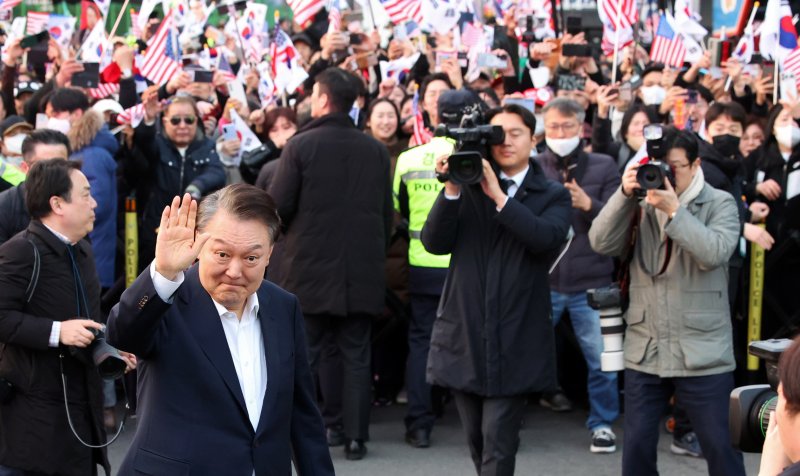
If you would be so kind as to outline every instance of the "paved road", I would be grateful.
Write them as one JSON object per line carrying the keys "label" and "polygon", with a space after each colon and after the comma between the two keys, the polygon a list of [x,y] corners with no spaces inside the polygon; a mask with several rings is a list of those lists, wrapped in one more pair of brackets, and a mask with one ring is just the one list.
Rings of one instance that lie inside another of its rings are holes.
{"label": "paved road", "polygon": [[[412,449],[403,442],[403,405],[374,409],[372,415],[371,438],[366,459],[357,462],[345,461],[342,448],[332,448],[332,455],[338,476],[467,476],[475,474],[469,456],[455,408],[451,405],[443,419],[439,421],[432,436],[432,447],[427,449]],[[587,413],[582,409],[566,414],[555,414],[536,405],[530,405],[526,414],[517,461],[517,475],[524,476],[574,475],[611,476],[621,474],[621,449],[614,454],[598,455],[589,452],[589,435],[582,425]],[[707,475],[705,460],[672,455],[669,451],[670,436],[665,433],[661,436],[658,456],[660,472],[663,476]],[[117,468],[135,430],[134,419],[110,450],[111,466]],[[756,475],[758,471],[759,455],[745,454],[747,474]],[[621,421],[615,430],[621,442]]]}

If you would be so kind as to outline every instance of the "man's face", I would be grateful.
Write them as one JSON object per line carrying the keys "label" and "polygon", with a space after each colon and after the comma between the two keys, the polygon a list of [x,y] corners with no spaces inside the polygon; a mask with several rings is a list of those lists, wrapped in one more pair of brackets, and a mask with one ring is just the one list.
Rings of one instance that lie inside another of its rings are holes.
{"label": "man's face", "polygon": [[697,159],[690,165],[684,149],[674,148],[669,150],[667,157],[667,163],[671,168],[676,181],[674,187],[676,194],[680,195],[683,191],[687,189],[700,166],[700,158]]}
{"label": "man's face", "polygon": [[494,159],[503,170],[512,170],[521,167],[528,162],[531,151],[535,144],[532,134],[533,132],[525,125],[520,116],[516,114],[503,112],[494,116],[491,121],[491,125],[498,125],[502,126],[505,134],[505,139],[503,145],[492,146],[492,156]]}
{"label": "man's face", "polygon": [[729,134],[737,137],[741,137],[743,133],[743,125],[739,122],[735,121],[730,117],[726,115],[721,115],[710,124],[706,124],[707,132],[707,136],[712,144],[714,136]]}
{"label": "man's face", "polygon": [[[428,113],[432,120],[438,118],[438,97],[444,92],[450,90],[450,88],[445,81],[439,80],[434,80],[428,84],[422,101],[423,109]],[[433,124],[431,125],[435,126],[438,124]]]}
{"label": "man's face", "polygon": [[578,136],[581,132],[581,127],[575,115],[565,115],[556,109],[550,109],[544,114],[545,136],[554,139],[568,139]]}
{"label": "man's face", "polygon": [[272,245],[266,225],[256,220],[240,220],[224,210],[219,210],[209,222],[203,232],[210,234],[210,239],[204,246],[199,256],[199,273],[201,284],[214,300],[231,311],[241,311],[248,297],[257,291],[261,284],[272,250]]}
{"label": "man's face", "polygon": [[50,144],[38,143],[33,148],[32,153],[28,156],[24,157],[24,161],[23,165],[26,170],[35,163],[42,160],[59,159],[67,160],[68,156],[68,152],[66,146],[62,144]]}
{"label": "man's face", "polygon": [[651,86],[661,85],[662,76],[662,72],[658,71],[652,71],[642,78],[642,86],[648,87]]}
{"label": "man's face", "polygon": [[166,136],[171,140],[176,147],[187,147],[195,138],[197,131],[197,125],[198,119],[193,108],[190,104],[182,103],[179,103],[170,105],[164,116],[163,123]]}
{"label": "man's face", "polygon": [[59,205],[63,213],[64,229],[68,238],[76,242],[83,238],[92,231],[95,218],[95,210],[97,203],[91,195],[89,182],[85,176],[81,171],[73,169],[70,173],[72,188],[70,192],[70,200],[68,201],[59,198]]}

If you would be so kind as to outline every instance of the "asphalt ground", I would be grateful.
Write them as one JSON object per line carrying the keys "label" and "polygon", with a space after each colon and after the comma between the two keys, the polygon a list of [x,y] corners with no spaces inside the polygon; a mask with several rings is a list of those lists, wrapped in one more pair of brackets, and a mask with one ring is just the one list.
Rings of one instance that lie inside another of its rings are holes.
{"label": "asphalt ground", "polygon": [[[431,447],[426,449],[414,449],[405,444],[403,420],[405,406],[401,405],[373,408],[367,457],[360,461],[346,461],[341,447],[330,448],[337,474],[341,476],[451,476],[467,476],[475,474],[455,407],[451,402],[433,430]],[[579,475],[605,476],[621,475],[622,435],[622,416],[614,427],[617,438],[617,452],[612,454],[593,454],[589,452],[590,435],[583,425],[588,411],[579,408],[568,413],[557,414],[535,404],[529,404],[524,419],[516,467],[516,475],[546,476]],[[658,462],[661,475],[707,475],[706,460],[671,454],[669,448],[672,436],[663,431],[659,443]],[[122,435],[110,448],[109,455],[113,469],[118,468],[135,432],[136,420],[129,420]],[[744,454],[747,474],[754,475],[758,474],[759,454]]]}

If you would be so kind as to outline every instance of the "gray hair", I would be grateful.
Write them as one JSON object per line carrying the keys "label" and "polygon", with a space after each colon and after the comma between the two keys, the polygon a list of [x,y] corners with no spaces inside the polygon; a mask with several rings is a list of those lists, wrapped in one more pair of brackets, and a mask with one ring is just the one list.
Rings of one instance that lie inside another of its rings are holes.
{"label": "gray hair", "polygon": [[560,97],[552,100],[545,105],[542,111],[542,114],[546,114],[549,110],[554,109],[563,115],[568,116],[575,116],[579,123],[583,123],[585,119],[585,111],[575,100],[564,97]]}
{"label": "gray hair", "polygon": [[255,220],[267,225],[270,241],[273,245],[278,236],[281,223],[274,200],[267,192],[257,187],[247,184],[240,183],[230,185],[205,197],[199,205],[196,224],[198,231],[203,231],[219,209],[224,210],[240,220]]}

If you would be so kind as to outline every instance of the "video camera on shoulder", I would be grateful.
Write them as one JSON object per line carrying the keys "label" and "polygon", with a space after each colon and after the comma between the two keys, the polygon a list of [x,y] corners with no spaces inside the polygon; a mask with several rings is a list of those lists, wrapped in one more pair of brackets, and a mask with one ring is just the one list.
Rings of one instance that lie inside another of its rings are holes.
{"label": "video camera on shoulder", "polygon": [[482,157],[490,157],[488,147],[504,143],[505,136],[502,126],[482,124],[484,118],[479,105],[470,106],[470,110],[464,113],[461,119],[459,127],[450,127],[443,124],[438,126],[435,131],[435,136],[453,138],[456,142],[455,153],[448,157],[449,173],[438,177],[441,182],[449,181],[461,185],[479,184],[483,177]]}
{"label": "video camera on shoulder", "polygon": [[671,168],[664,159],[666,157],[668,149],[664,139],[664,128],[659,124],[651,124],[644,127],[643,134],[646,141],[646,145],[648,156],[648,161],[639,167],[637,171],[637,181],[641,187],[637,192],[637,195],[642,196],[646,195],[647,190],[666,189],[665,183],[668,180],[673,187],[675,186],[675,178]]}
{"label": "video camera on shoulder", "polygon": [[736,388],[731,392],[729,406],[729,429],[733,446],[744,452],[761,453],[763,446],[770,419],[770,413],[776,408],[778,399],[777,390],[779,382],[778,373],[778,365],[781,354],[791,345],[792,339],[772,339],[751,342],[748,347],[748,353],[764,360],[769,385],[751,385]]}

